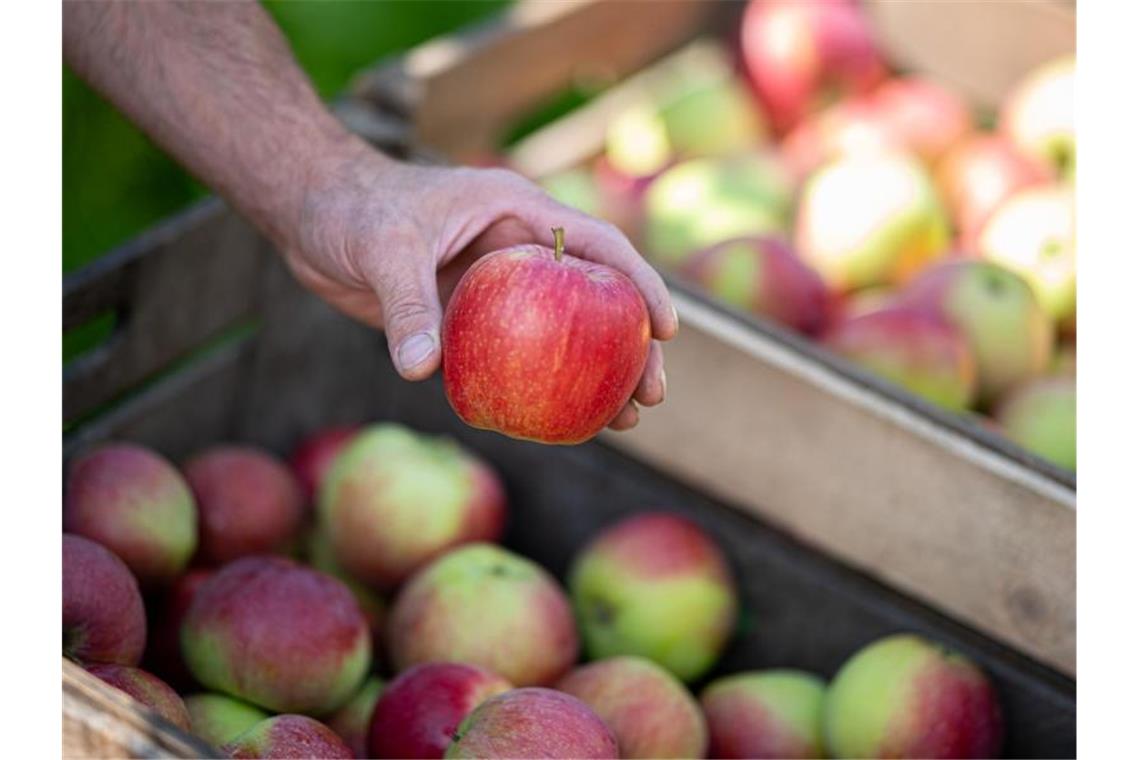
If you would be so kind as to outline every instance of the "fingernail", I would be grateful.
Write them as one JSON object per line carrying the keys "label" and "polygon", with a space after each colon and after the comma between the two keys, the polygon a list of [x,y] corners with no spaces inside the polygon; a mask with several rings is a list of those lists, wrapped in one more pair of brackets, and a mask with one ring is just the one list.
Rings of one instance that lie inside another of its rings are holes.
{"label": "fingernail", "polygon": [[659,380],[661,391],[661,399],[663,402],[666,396],[667,385],[666,378],[666,374],[663,368],[660,374]]}
{"label": "fingernail", "polygon": [[436,340],[434,334],[427,332],[421,332],[413,335],[403,341],[400,345],[397,352],[397,359],[401,369],[405,371],[413,369],[431,357],[436,348]]}
{"label": "fingernail", "polygon": [[675,329],[679,329],[679,316],[675,306],[671,304],[671,309],[672,311]]}

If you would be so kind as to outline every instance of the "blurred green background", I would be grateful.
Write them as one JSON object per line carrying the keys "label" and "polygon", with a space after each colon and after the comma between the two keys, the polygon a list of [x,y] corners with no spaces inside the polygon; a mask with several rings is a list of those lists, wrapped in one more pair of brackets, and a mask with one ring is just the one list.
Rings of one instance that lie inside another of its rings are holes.
{"label": "blurred green background", "polygon": [[[110,106],[65,68],[63,79],[63,271],[73,270],[206,193],[205,189],[154,146]],[[381,58],[500,11],[508,0],[375,0],[371,2],[351,2],[344,0],[297,0],[263,3],[281,26],[301,64],[325,99],[339,92],[357,71]]]}

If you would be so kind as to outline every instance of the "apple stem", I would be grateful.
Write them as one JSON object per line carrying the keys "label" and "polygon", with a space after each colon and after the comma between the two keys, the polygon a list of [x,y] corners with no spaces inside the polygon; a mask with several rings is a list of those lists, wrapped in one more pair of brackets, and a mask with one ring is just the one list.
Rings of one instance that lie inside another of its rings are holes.
{"label": "apple stem", "polygon": [[564,239],[565,235],[564,228],[560,227],[550,228],[554,236],[554,255],[556,261],[560,261],[564,252]]}

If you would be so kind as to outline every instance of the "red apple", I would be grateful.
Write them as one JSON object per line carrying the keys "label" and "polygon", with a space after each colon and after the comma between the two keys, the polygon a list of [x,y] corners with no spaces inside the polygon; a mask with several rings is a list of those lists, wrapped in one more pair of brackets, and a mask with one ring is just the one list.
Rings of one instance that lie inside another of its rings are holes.
{"label": "red apple", "polygon": [[138,668],[114,664],[100,664],[87,667],[88,671],[110,685],[122,691],[160,715],[171,723],[186,731],[191,731],[191,720],[186,706],[181,697],[167,684],[152,674]]}
{"label": "red apple", "polygon": [[963,99],[955,92],[931,80],[915,76],[890,79],[873,92],[874,101],[890,132],[898,143],[930,164],[937,162],[946,152],[967,135],[972,126],[971,114]]}
{"label": "red apple", "polygon": [[745,11],[741,31],[741,46],[748,75],[774,126],[779,132],[785,132],[813,110],[827,94],[866,91],[883,76],[885,70],[877,50],[869,22],[855,3],[844,0],[820,0],[813,2],[797,2],[793,0],[753,0]]}
{"label": "red apple", "polygon": [[101,545],[81,536],[64,534],[62,538],[62,646],[64,655],[81,663],[101,662],[134,665],[138,663],[144,650],[146,638],[146,624],[144,606],[137,582],[123,561]]}
{"label": "red apple", "polygon": [[649,353],[650,329],[647,307],[635,285],[626,276],[610,267],[563,254],[558,243],[555,250],[530,244],[502,250],[483,257],[465,273],[448,304],[442,327],[443,379],[447,398],[458,416],[473,427],[494,430],[516,438],[556,444],[575,444],[593,437],[623,409],[637,386]]}
{"label": "red apple", "polygon": [[619,758],[616,738],[602,720],[584,703],[570,695],[551,689],[532,687],[508,691],[486,700],[461,723],[445,756],[454,758]]}
{"label": "red apple", "polygon": [[355,757],[360,758],[375,757],[368,751],[367,744],[370,725],[375,706],[385,687],[383,680],[377,676],[370,676],[352,698],[324,721],[351,749]]}
{"label": "red apple", "polygon": [[683,274],[729,304],[775,320],[804,333],[814,334],[824,325],[828,308],[828,291],[819,275],[798,258],[788,242],[780,235],[729,240],[706,249],[686,261],[681,270]]}
{"label": "red apple", "polygon": [[434,662],[416,666],[406,671],[393,681],[381,696],[374,710],[368,734],[369,756],[380,758],[442,758],[458,727],[467,715],[487,698],[511,690],[511,684],[493,672],[468,664],[448,662]]}
{"label": "red apple", "polygon": [[230,758],[275,759],[321,758],[326,759],[353,758],[353,752],[337,735],[333,730],[316,720],[302,715],[286,714],[271,717],[258,723],[229,743],[220,748]]}
{"label": "red apple", "polygon": [[335,458],[359,430],[359,426],[336,426],[321,430],[304,440],[294,451],[289,460],[289,464],[302,488],[309,503],[313,502],[320,484]]}
{"label": "red apple", "polygon": [[936,176],[940,191],[952,215],[957,228],[961,247],[968,251],[975,252],[977,236],[991,213],[1007,198],[1019,190],[1049,180],[1049,171],[1041,162],[1019,151],[1002,135],[979,133],[961,143],[944,156],[938,167]]}

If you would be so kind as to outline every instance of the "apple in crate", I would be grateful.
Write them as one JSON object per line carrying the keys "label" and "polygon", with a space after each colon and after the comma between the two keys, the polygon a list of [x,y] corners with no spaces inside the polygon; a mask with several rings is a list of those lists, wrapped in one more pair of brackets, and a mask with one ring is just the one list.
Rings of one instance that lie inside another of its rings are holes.
{"label": "apple in crate", "polygon": [[185,704],[180,696],[167,684],[149,672],[135,667],[115,664],[95,664],[87,667],[87,671],[151,709],[176,726],[188,732],[191,728],[191,720]]}
{"label": "apple in crate", "polygon": [[335,731],[352,751],[354,757],[360,758],[373,757],[368,750],[368,736],[373,713],[378,700],[384,690],[385,685],[382,679],[377,676],[372,676],[367,679],[352,698],[323,722]]}
{"label": "apple in crate", "polygon": [[1073,190],[1069,185],[1050,184],[1027,188],[1009,197],[994,211],[981,231],[978,241],[978,248],[982,256],[1019,274],[1028,282],[1041,304],[1056,323],[1062,324],[1075,319],[1076,307],[1075,217]]}
{"label": "apple in crate", "polygon": [[881,79],[885,72],[870,25],[857,3],[846,0],[818,0],[814,2],[799,2],[795,0],[752,0],[745,11],[741,28],[741,47],[747,73],[771,121],[778,131],[785,132],[821,105],[825,98],[836,94],[867,91]]}
{"label": "apple in crate", "polygon": [[1016,443],[1063,468],[1076,471],[1076,417],[1077,411],[1076,380],[1074,375],[1062,375],[1035,379],[1015,389],[1003,399],[997,408],[995,416],[1004,433]]}
{"label": "apple in crate", "polygon": [[838,293],[871,286],[904,282],[933,260],[945,253],[949,244],[948,225],[936,191],[926,171],[918,161],[903,154],[887,152],[850,156],[822,166],[805,184],[797,218],[795,243],[800,255],[821,274],[829,286]]}
{"label": "apple in crate", "polygon": [[916,635],[898,634],[875,641],[848,658],[831,682],[824,700],[824,733],[828,749],[833,757],[885,758],[894,757],[947,758],[998,758],[1003,738],[1003,719],[995,692],[984,674],[965,657]]}
{"label": "apple in crate", "polygon": [[1006,391],[1045,370],[1052,354],[1054,338],[1053,328],[1047,315],[1024,280],[1013,272],[989,262],[974,260],[957,260],[943,263],[926,271],[899,294],[898,305],[927,311],[954,326],[966,340],[977,362],[979,401],[984,405],[990,404]]}
{"label": "apple in crate", "polygon": [[288,468],[270,453],[252,446],[218,445],[201,452],[184,464],[183,471],[197,501],[199,516],[199,545],[197,562],[215,567],[240,557],[288,550],[299,532],[304,514],[304,497],[301,488]]}
{"label": "apple in crate", "polygon": [[337,735],[334,731],[322,723],[304,715],[286,714],[274,716],[256,724],[238,737],[220,748],[229,758],[323,758],[327,759],[354,758],[352,751]]}
{"label": "apple in crate", "polygon": [[467,542],[498,540],[505,517],[505,494],[493,469],[450,439],[426,437],[395,423],[380,423],[361,430],[334,463],[323,484],[318,499],[318,530],[327,541],[337,564],[354,577],[377,589],[392,589],[422,566],[451,547]]}
{"label": "apple in crate", "polygon": [[796,670],[769,670],[740,673],[720,678],[709,684],[700,695],[701,705],[708,722],[711,739],[710,756],[718,758],[820,758],[825,757],[821,722],[826,683],[816,675]]}
{"label": "apple in crate", "polygon": [[936,175],[939,188],[955,223],[961,247],[972,252],[977,250],[976,239],[983,225],[996,207],[1017,191],[1049,180],[1049,170],[1041,162],[1017,150],[1009,140],[998,134],[979,133],[968,138],[949,151],[938,164]]}
{"label": "apple in crate", "polygon": [[580,666],[558,682],[557,688],[580,699],[604,721],[617,738],[621,758],[705,758],[708,736],[703,714],[696,702],[682,683],[666,670],[646,659],[638,657],[615,657]]}
{"label": "apple in crate", "polygon": [[181,648],[181,626],[187,611],[197,592],[214,571],[207,568],[194,568],[183,574],[160,596],[148,599],[150,624],[144,661],[149,669],[179,691],[183,691],[193,686],[194,680],[184,661]]}
{"label": "apple in crate", "polygon": [[768,317],[806,334],[814,334],[822,328],[827,318],[829,297],[826,287],[817,273],[801,261],[783,236],[770,235],[753,238],[741,238],[722,242],[694,255],[682,266],[681,273],[728,304],[755,314]]}
{"label": "apple in crate", "polygon": [[198,541],[197,513],[191,491],[177,469],[163,457],[150,449],[129,443],[113,443],[100,446],[74,460],[69,469],[64,509],[64,529],[103,544],[125,562],[144,589],[150,589],[168,584],[181,573],[194,553]]}
{"label": "apple in crate", "polygon": [[735,156],[692,160],[676,165],[657,177],[646,192],[644,207],[644,242],[649,256],[663,266],[676,269],[694,252],[727,239],[781,232],[786,228],[791,211],[794,188],[791,175],[777,157],[768,153],[751,152]]}
{"label": "apple in crate", "polygon": [[1038,158],[1053,167],[1060,177],[1071,181],[1075,175],[1076,148],[1075,127],[1075,57],[1065,56],[1042,65],[1028,74],[1017,86],[1004,103],[1000,117],[999,128],[1021,151]]}
{"label": "apple in crate", "polygon": [[586,168],[572,168],[550,174],[540,179],[539,183],[554,199],[567,206],[581,211],[592,216],[606,217],[606,205],[594,173]]}
{"label": "apple in crate", "polygon": [[315,499],[321,483],[336,457],[360,430],[360,426],[333,426],[321,430],[303,440],[294,450],[289,460],[289,465],[303,490],[307,501],[311,504]]}
{"label": "apple in crate", "polygon": [[569,586],[589,657],[594,659],[621,655],[643,656],[663,666],[683,681],[696,680],[716,662],[736,622],[737,602],[735,586],[727,563],[717,546],[695,523],[669,513],[645,513],[623,520],[595,537],[574,559],[569,576]]}
{"label": "apple in crate", "polygon": [[215,693],[206,692],[187,695],[184,699],[190,718],[191,732],[214,746],[219,747],[232,741],[255,725],[271,716],[264,710],[232,697]]}
{"label": "apple in crate", "polygon": [[444,757],[454,758],[619,758],[618,747],[614,735],[601,719],[581,701],[567,694],[552,689],[532,687],[512,690],[488,699],[476,708],[459,726]]}
{"label": "apple in crate", "polygon": [[467,715],[489,697],[508,691],[513,688],[511,684],[493,672],[471,665],[453,662],[434,662],[415,666],[401,673],[382,694],[372,714],[368,737],[369,756],[379,758],[442,758],[458,727]]}
{"label": "apple in crate", "polygon": [[101,545],[81,536],[64,534],[62,538],[62,649],[65,656],[81,663],[112,663],[137,666],[143,653],[147,635],[144,605],[136,580],[122,560]]}
{"label": "apple in crate", "polygon": [[400,591],[391,610],[388,639],[392,661],[398,671],[426,662],[459,661],[491,670],[518,686],[550,684],[570,668],[578,656],[579,642],[571,607],[563,591],[543,568],[531,561],[494,545],[476,542],[449,552],[418,572]]}
{"label": "apple in crate", "polygon": [[972,119],[968,106],[959,94],[935,81],[920,76],[908,76],[887,80],[875,90],[872,97],[897,145],[915,154],[928,164],[933,165],[972,130]]}
{"label": "apple in crate", "polygon": [[336,560],[332,547],[323,530],[318,526],[312,526],[304,543],[305,562],[314,569],[338,579],[352,592],[367,622],[372,635],[374,664],[382,657],[387,625],[387,603],[382,593],[348,573]]}
{"label": "apple in crate", "polygon": [[271,711],[326,714],[343,704],[359,687],[370,664],[371,644],[367,624],[351,592],[340,581],[284,558],[262,556],[239,559],[224,567],[208,579],[197,592],[183,621],[182,642],[184,657],[192,673],[204,686],[245,700]]}
{"label": "apple in crate", "polygon": [[609,267],[565,254],[560,227],[555,232],[555,249],[530,244],[497,251],[478,260],[463,276],[447,306],[442,325],[443,384],[449,402],[459,417],[473,427],[497,431],[512,437],[552,444],[574,444],[590,439],[610,423],[627,404],[644,370],[650,346],[650,325],[647,307],[638,289],[627,276]]}
{"label": "apple in crate", "polygon": [[898,307],[887,307],[843,319],[825,334],[823,342],[829,349],[874,373],[900,385],[932,403],[953,411],[963,411],[971,406],[977,394],[978,372],[977,363],[967,342],[957,329],[938,316],[921,309]]}

